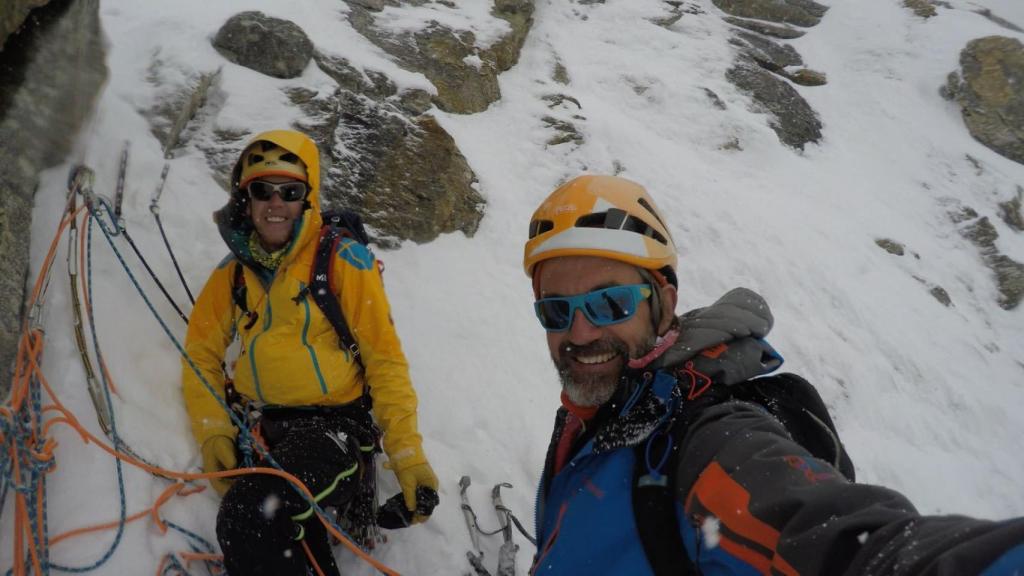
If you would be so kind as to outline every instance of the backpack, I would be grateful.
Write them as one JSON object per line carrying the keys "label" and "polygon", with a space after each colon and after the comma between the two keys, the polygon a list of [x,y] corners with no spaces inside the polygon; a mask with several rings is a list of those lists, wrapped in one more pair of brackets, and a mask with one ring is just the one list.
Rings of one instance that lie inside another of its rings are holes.
{"label": "backpack", "polygon": [[[797,375],[785,373],[753,379],[731,386],[731,399],[749,402],[761,406],[778,419],[796,442],[809,451],[813,456],[829,463],[851,482],[855,481],[855,470],[851,459],[840,441],[836,428],[821,397],[812,384]],[[658,468],[667,470],[669,474],[660,476],[660,481],[651,482],[652,472],[644,463],[651,443],[667,435],[651,434],[651,439],[638,445],[635,449],[632,497],[635,521],[646,556],[657,576],[699,573],[687,555],[680,532],[674,493],[674,478],[679,450],[670,450],[666,461]],[[687,427],[684,422],[682,426],[674,426],[667,434],[675,447],[681,445]]]}
{"label": "backpack", "polygon": [[[333,255],[342,239],[350,238],[366,246],[370,241],[361,217],[357,212],[342,209],[321,212],[323,222],[315,255],[309,284],[293,299],[297,302],[309,294],[333,327],[339,338],[339,346],[351,353],[356,362],[362,365],[360,349],[344,317],[343,312],[330,282],[334,259]],[[245,328],[252,328],[259,314],[248,309],[246,301],[246,289],[242,265],[241,261],[236,261],[232,280],[232,299],[249,321]]]}

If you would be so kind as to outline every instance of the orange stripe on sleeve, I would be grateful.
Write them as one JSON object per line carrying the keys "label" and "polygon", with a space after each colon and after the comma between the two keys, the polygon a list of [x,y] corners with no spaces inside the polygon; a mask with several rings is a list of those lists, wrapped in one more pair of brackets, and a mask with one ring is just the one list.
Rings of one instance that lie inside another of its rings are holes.
{"label": "orange stripe on sleeve", "polygon": [[719,544],[732,555],[750,564],[764,574],[770,574],[772,568],[788,576],[798,576],[798,572],[777,554],[777,548],[780,532],[770,525],[756,518],[749,510],[750,493],[737,482],[716,462],[712,462],[701,474],[687,499],[687,510],[694,497],[730,531],[738,536],[761,546],[771,552],[771,557],[766,556],[722,535]]}

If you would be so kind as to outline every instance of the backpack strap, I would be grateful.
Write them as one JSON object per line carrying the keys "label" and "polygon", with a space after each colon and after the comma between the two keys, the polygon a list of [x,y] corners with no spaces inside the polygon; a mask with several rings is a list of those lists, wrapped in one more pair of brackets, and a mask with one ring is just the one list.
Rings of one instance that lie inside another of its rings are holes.
{"label": "backpack strap", "polygon": [[681,533],[674,490],[679,445],[685,432],[685,425],[676,415],[677,398],[674,392],[678,385],[675,377],[663,372],[658,372],[649,384],[654,394],[666,408],[665,415],[656,430],[646,440],[635,447],[632,486],[632,501],[636,527],[647,559],[655,576],[697,575],[697,570],[687,555]]}
{"label": "backpack strap", "polygon": [[233,278],[231,286],[231,290],[232,298],[236,306],[240,309],[242,313],[248,320],[244,328],[248,330],[254,326],[259,316],[258,312],[250,311],[247,304],[247,290],[246,286],[243,266],[241,262],[236,259],[233,274]]}
{"label": "backpack strap", "polygon": [[682,434],[675,430],[686,426],[672,426],[673,422],[653,433],[649,439],[634,448],[634,466],[632,484],[632,500],[635,523],[645,555],[655,576],[698,575],[697,570],[687,554],[680,530],[680,523],[674,491],[677,455],[679,451],[676,446]]}
{"label": "backpack strap", "polygon": [[326,221],[322,228],[309,283],[309,294],[331,324],[338,336],[340,346],[351,353],[356,362],[362,365],[360,349],[345,319],[339,302],[331,285],[334,255],[341,240],[352,235],[347,228],[337,225],[331,221]]}

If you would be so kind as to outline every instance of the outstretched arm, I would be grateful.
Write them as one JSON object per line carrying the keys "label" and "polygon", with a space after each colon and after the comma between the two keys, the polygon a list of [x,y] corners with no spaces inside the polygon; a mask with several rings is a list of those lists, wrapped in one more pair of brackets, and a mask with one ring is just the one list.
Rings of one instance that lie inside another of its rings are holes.
{"label": "outstretched arm", "polygon": [[[792,440],[781,424],[761,407],[743,402],[728,402],[704,409],[692,422],[684,438],[675,482],[676,494],[685,511],[684,538],[690,558],[696,559],[704,573],[715,574],[715,568],[735,567],[737,562],[763,573],[793,574],[950,575],[980,574],[988,567],[997,567],[1001,558],[1018,569],[1024,566],[1024,518],[1000,523],[957,516],[921,516],[903,495],[883,487],[851,483],[826,462],[816,459]],[[1013,574],[1010,570],[991,574]]]}

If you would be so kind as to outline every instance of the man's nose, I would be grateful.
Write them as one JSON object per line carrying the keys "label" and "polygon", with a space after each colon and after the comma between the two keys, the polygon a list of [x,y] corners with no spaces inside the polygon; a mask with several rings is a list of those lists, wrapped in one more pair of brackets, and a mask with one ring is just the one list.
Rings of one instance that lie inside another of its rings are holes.
{"label": "man's nose", "polygon": [[570,327],[568,336],[571,343],[577,345],[584,345],[599,339],[601,336],[601,329],[590,322],[581,309],[575,309],[574,314],[573,321]]}

